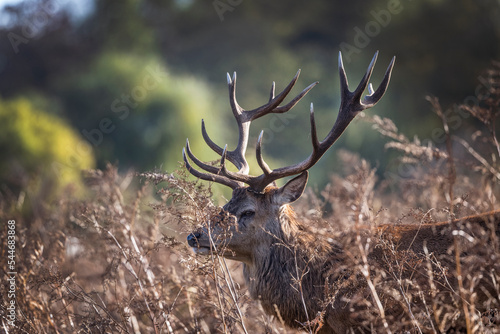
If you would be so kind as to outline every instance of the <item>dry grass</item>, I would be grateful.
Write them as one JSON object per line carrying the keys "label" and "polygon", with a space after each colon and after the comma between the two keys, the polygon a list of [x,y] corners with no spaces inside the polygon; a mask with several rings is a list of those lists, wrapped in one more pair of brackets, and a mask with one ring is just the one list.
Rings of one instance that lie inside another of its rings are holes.
{"label": "dry grass", "polygon": [[[11,194],[3,190],[0,201],[2,283],[7,281],[7,220],[16,219],[16,282],[17,318],[15,328],[6,324],[7,283],[0,285],[2,330],[12,333],[295,333],[279,321],[264,314],[257,302],[249,300],[238,265],[217,256],[195,257],[185,242],[185,235],[220,210],[213,203],[210,188],[199,182],[189,181],[182,170],[175,174],[149,173],[141,175],[119,174],[113,165],[104,170],[86,172],[87,192],[85,199],[75,199],[70,190],[55,200],[47,201],[35,194]],[[447,118],[436,99],[430,99],[433,108],[443,121],[446,137],[443,147],[424,145],[416,138],[412,140],[401,134],[390,120],[374,117],[369,120],[379,132],[389,138],[386,147],[400,152],[394,171],[380,178],[369,164],[352,153],[338,152],[345,168],[343,175],[332,175],[330,183],[318,193],[309,190],[295,206],[298,216],[315,228],[318,237],[338,239],[351,256],[350,270],[354,270],[366,280],[372,298],[358,301],[368,309],[363,315],[367,327],[381,333],[500,332],[500,242],[494,233],[479,230],[471,241],[478,254],[472,259],[455,258],[453,266],[445,266],[430,253],[423,257],[396,251],[391,241],[361,237],[358,226],[374,226],[389,222],[402,224],[440,221],[499,208],[500,184],[500,148],[496,138],[495,121],[499,111],[500,94],[498,69],[493,69],[489,77],[492,81],[491,92],[478,108],[465,108],[483,124],[470,138],[459,138],[447,128]],[[477,296],[485,279],[498,289],[482,304],[477,304]],[[377,247],[386,255],[384,267],[369,263],[369,252]],[[425,281],[406,275],[408,269],[419,266],[425,273]],[[449,272],[460,276],[457,289],[445,285]],[[311,333],[322,325],[320,315],[303,328]],[[396,317],[386,302],[388,294],[401,310]],[[378,295],[384,290],[386,298]]]}

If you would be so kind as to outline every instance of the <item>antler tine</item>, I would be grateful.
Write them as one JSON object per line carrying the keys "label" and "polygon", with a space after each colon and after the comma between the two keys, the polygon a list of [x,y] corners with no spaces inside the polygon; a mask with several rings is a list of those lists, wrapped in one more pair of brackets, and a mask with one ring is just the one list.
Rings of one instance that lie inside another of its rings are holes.
{"label": "antler tine", "polygon": [[239,105],[236,99],[235,93],[236,89],[236,78],[237,80],[236,72],[233,72],[233,76],[232,80],[228,72],[227,75],[227,81],[229,90],[230,98],[230,103],[232,111],[236,119],[237,118],[238,119],[241,114],[243,110]]}
{"label": "antler tine", "polygon": [[343,63],[341,51],[339,51],[338,61],[338,65],[340,81],[341,96],[347,96],[351,94],[348,88],[348,81],[347,77]]}
{"label": "antler tine", "polygon": [[278,107],[280,103],[284,100],[294,86],[297,81],[300,74],[301,70],[299,69],[289,84],[285,88],[281,93],[275,96],[275,84],[274,81],[271,90],[271,95],[272,97],[267,104],[261,106],[257,108],[251,110],[245,111],[244,116],[243,122],[252,121],[269,113],[273,112],[274,109]]}
{"label": "antler tine", "polygon": [[311,138],[312,142],[313,150],[316,151],[319,149],[320,143],[317,137],[317,132],[315,120],[314,115],[314,110],[313,103],[311,103],[310,108],[310,118],[311,134]]}
{"label": "antler tine", "polygon": [[263,159],[262,154],[262,145],[263,133],[264,131],[262,130],[258,138],[256,149],[256,158],[258,163],[265,175],[269,175],[272,171],[271,169]]}
{"label": "antler tine", "polygon": [[[354,96],[353,99],[360,99],[362,94],[366,89],[369,83],[376,61],[378,57],[378,51],[376,51],[368,67],[366,72],[355,91],[353,92]],[[339,51],[339,56],[341,59],[341,54]]]}
{"label": "antler tine", "polygon": [[206,131],[204,120],[202,118],[202,135],[207,145],[218,154],[221,155],[222,155],[222,153],[223,149],[213,142]]}
{"label": "antler tine", "polygon": [[217,174],[212,174],[201,172],[192,167],[189,162],[186,155],[184,147],[182,153],[185,164],[188,171],[194,176],[207,181],[210,181],[222,184],[234,189],[243,185],[238,182]]}
{"label": "antler tine", "polygon": [[189,144],[189,140],[187,138],[186,143],[185,150],[190,159],[199,167],[208,172],[214,174],[219,174],[219,168],[205,163],[198,159],[192,152]]}
{"label": "antler tine", "polygon": [[384,77],[380,85],[376,91],[373,91],[373,88],[371,84],[369,86],[369,95],[365,96],[362,102],[366,107],[370,107],[374,105],[382,98],[386,91],[390,80],[395,61],[395,57],[393,57],[384,75]]}
{"label": "antler tine", "polygon": [[298,95],[287,104],[288,105],[278,107],[274,109],[273,113],[282,113],[286,112],[295,106],[312,88],[320,82],[316,81],[307,87]]}
{"label": "antler tine", "polygon": [[269,103],[270,102],[275,98],[275,82],[273,81],[270,93]]}
{"label": "antler tine", "polygon": [[281,93],[274,97],[275,84],[273,83],[271,91],[271,98],[267,104],[252,110],[246,111],[244,113],[246,121],[252,121],[265,115],[271,113],[283,113],[288,111],[296,105],[318,82],[314,82],[307,87],[299,94],[287,104],[284,106],[278,106],[286,97],[294,86],[298,79],[300,74],[301,70],[299,69],[294,77]]}

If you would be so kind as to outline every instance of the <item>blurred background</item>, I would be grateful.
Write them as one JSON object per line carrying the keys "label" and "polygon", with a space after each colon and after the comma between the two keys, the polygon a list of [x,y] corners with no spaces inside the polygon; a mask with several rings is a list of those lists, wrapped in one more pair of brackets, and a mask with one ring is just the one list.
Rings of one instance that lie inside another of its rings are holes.
{"label": "blurred background", "polygon": [[[500,59],[500,0],[430,0],[330,1],[162,0],[41,0],[37,1],[0,1],[0,182],[3,191],[14,194],[27,187],[58,190],[70,184],[78,188],[82,168],[103,168],[109,161],[123,171],[132,169],[139,172],[157,170],[171,172],[180,166],[182,148],[187,137],[196,155],[206,161],[218,158],[204,143],[201,134],[201,119],[205,120],[208,132],[213,140],[232,149],[237,139],[237,129],[228,102],[226,72],[238,72],[237,98],[243,108],[252,109],[266,103],[273,80],[280,92],[301,68],[301,75],[290,99],[315,80],[320,82],[288,115],[272,115],[254,122],[248,155],[252,160],[257,134],[264,128],[264,157],[272,168],[298,162],[310,154],[309,103],[314,102],[319,135],[324,137],[333,124],[340,103],[337,64],[338,51],[342,51],[351,89],[355,88],[376,51],[380,52],[371,82],[377,87],[392,57],[396,56],[396,64],[388,91],[380,103],[366,113],[390,118],[410,139],[415,135],[437,146],[444,145],[435,132],[442,124],[424,97],[437,96],[449,115],[457,117],[454,132],[467,133],[471,119],[452,108],[457,103],[476,103],[482,90],[482,77],[493,61]],[[356,152],[379,168],[381,178],[390,167],[390,152],[384,149],[384,139],[365,122],[355,121],[335,146],[313,170],[311,184],[322,185],[338,167],[336,151],[341,147]]]}

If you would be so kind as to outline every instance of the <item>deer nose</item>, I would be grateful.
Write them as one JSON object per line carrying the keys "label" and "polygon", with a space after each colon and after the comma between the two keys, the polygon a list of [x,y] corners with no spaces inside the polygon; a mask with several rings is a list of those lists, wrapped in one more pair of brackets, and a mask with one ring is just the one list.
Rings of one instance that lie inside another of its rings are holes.
{"label": "deer nose", "polygon": [[201,233],[197,232],[195,232],[188,235],[187,239],[189,246],[193,247],[197,247],[198,245],[198,240],[201,236]]}

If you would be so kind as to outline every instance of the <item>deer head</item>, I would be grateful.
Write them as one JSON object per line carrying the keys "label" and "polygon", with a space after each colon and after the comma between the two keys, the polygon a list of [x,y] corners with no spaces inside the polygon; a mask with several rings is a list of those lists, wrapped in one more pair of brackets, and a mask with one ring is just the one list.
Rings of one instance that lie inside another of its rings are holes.
{"label": "deer head", "polygon": [[[252,110],[245,110],[238,103],[235,96],[236,86],[236,73],[231,77],[227,75],[231,108],[239,128],[239,139],[235,149],[228,152],[227,145],[223,148],[214,143],[209,137],[202,120],[202,134],[208,146],[221,156],[220,166],[215,166],[202,162],[193,155],[188,140],[182,154],[186,167],[190,173],[201,179],[215,182],[231,187],[233,191],[231,200],[223,207],[223,211],[208,223],[206,227],[188,235],[188,243],[198,253],[208,254],[212,248],[226,257],[238,260],[251,265],[258,254],[267,250],[274,239],[288,238],[298,226],[295,221],[293,212],[288,205],[298,199],[304,191],[308,177],[308,169],[314,166],[339,137],[358,113],[373,106],[382,98],[388,86],[395,59],[390,62],[379,88],[375,91],[369,81],[379,52],[376,52],[362,80],[354,91],[349,90],[347,78],[340,53],[338,59],[341,93],[341,105],[336,121],[328,134],[322,141],[318,140],[312,103],[310,110],[310,119],[312,146],[312,153],[304,160],[294,165],[271,169],[262,157],[262,145],[263,131],[258,137],[256,149],[256,159],[263,173],[255,177],[249,174],[249,166],[245,156],[248,140],[251,121],[271,113],[283,113],[288,111],[298,103],[318,82],[312,83],[286,105],[280,106],[298,80],[300,69],[284,90],[275,97],[275,83],[272,84],[270,98],[267,104]],[[275,186],[275,180],[294,175],[298,175],[279,188]],[[239,171],[233,172],[226,168],[226,161],[231,162]],[[204,171],[199,171],[192,166],[189,159]],[[370,94],[362,96],[367,87]]]}

